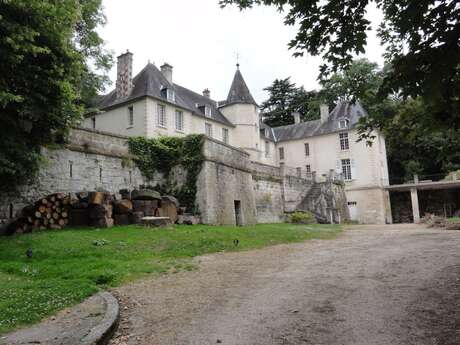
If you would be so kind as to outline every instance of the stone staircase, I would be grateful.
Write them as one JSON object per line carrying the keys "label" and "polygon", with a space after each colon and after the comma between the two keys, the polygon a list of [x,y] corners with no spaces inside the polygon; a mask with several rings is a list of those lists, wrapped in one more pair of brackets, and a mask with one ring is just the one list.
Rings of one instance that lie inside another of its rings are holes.
{"label": "stone staircase", "polygon": [[296,208],[299,211],[307,211],[312,212],[320,223],[331,223],[331,216],[334,223],[338,223],[349,218],[348,210],[343,185],[332,181],[314,183],[313,185],[303,198]]}

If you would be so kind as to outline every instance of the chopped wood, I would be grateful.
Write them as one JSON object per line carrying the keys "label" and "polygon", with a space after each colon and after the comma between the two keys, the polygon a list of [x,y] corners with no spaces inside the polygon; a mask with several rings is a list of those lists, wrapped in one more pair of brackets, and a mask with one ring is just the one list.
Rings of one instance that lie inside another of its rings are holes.
{"label": "chopped wood", "polygon": [[93,204],[99,205],[103,203],[104,199],[104,193],[100,192],[91,192],[89,195],[89,201],[92,205]]}

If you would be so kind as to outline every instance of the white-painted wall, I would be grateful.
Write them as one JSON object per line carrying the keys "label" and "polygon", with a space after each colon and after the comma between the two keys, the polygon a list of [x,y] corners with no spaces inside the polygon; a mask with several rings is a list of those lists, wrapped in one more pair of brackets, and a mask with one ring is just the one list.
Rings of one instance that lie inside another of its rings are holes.
{"label": "white-painted wall", "polygon": [[[146,125],[147,99],[141,99],[116,108],[111,109],[100,114],[84,119],[81,125],[85,128],[94,129],[127,136],[147,136]],[[128,107],[133,106],[134,121],[132,126],[129,125],[129,114]],[[95,127],[93,128],[92,118],[95,118]]]}
{"label": "white-painted wall", "polygon": [[[357,143],[358,135],[357,130],[348,130],[349,150],[341,150],[339,132],[302,139],[276,143],[277,157],[277,163],[283,163],[288,167],[301,168],[302,176],[306,175],[306,165],[310,165],[312,172],[316,172],[316,178],[321,179],[332,170],[341,173],[341,159],[350,159],[352,166],[352,181],[345,181],[347,199],[350,204],[350,208],[356,211],[356,220],[368,224],[373,218],[375,222],[381,223],[391,220],[386,210],[387,196],[382,187],[388,179],[388,172],[384,137],[379,133],[374,133],[376,137],[373,144],[369,146],[363,141]],[[280,160],[279,151],[280,147],[284,148],[284,160]],[[305,143],[309,143],[310,153],[307,157],[305,153]]]}

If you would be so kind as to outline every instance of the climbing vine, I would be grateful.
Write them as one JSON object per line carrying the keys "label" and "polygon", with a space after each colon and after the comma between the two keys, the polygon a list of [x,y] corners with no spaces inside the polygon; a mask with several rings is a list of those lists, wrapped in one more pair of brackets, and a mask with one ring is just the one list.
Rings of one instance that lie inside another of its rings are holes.
{"label": "climbing vine", "polygon": [[183,137],[162,137],[150,139],[142,137],[129,138],[129,148],[135,162],[144,176],[148,179],[152,180],[156,172],[162,173],[167,181],[169,181],[169,176],[173,167],[180,165],[186,170],[186,181],[183,186],[179,188],[169,182],[165,185],[156,187],[160,193],[173,195],[179,199],[180,203],[191,210],[195,209],[196,184],[204,159],[202,149],[204,141],[204,135],[190,135]]}

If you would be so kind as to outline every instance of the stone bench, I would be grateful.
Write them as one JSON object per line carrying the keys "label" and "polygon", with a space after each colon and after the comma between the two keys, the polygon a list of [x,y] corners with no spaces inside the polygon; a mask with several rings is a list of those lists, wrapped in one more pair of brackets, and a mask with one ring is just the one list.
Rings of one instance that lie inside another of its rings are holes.
{"label": "stone bench", "polygon": [[143,217],[142,220],[142,224],[147,227],[169,227],[173,225],[169,217],[154,217],[148,216],[150,217]]}

